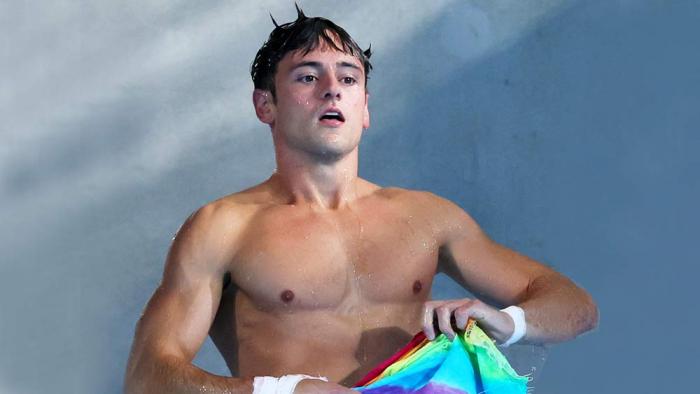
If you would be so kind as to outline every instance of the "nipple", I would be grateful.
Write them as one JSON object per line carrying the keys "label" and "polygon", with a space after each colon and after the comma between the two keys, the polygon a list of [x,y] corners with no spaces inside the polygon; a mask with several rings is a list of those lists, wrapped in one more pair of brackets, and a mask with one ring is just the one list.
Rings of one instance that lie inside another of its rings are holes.
{"label": "nipple", "polygon": [[422,288],[422,283],[419,281],[421,280],[416,280],[413,284],[413,293],[416,294],[420,292]]}
{"label": "nipple", "polygon": [[291,290],[287,289],[288,290],[283,291],[280,296],[281,300],[286,303],[290,302],[294,299],[295,295],[294,294]]}

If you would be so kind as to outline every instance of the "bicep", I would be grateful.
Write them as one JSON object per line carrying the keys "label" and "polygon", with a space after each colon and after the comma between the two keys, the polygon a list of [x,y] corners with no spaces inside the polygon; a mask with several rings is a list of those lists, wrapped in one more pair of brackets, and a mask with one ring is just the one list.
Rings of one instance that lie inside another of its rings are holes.
{"label": "bicep", "polygon": [[167,258],[162,281],[149,301],[138,324],[134,347],[144,351],[176,356],[191,361],[205,339],[217,311],[222,292],[223,278],[223,266],[220,253],[212,252],[211,234],[206,234],[206,229],[197,228],[203,226],[191,217],[183,226],[176,236]]}
{"label": "bicep", "polygon": [[199,284],[183,286],[179,284],[174,286],[162,284],[156,290],[146,307],[138,325],[135,343],[147,348],[152,352],[177,356],[188,360],[192,359],[205,339],[216,312],[221,291],[216,289],[216,283],[201,280]]}
{"label": "bicep", "polygon": [[470,216],[457,207],[458,212],[453,212],[451,216],[457,223],[450,227],[445,241],[441,247],[439,264],[440,270],[452,278],[479,297],[502,305],[510,305],[518,303],[526,294],[529,286],[536,279],[546,275],[555,274],[554,271],[530,258],[501,245],[490,239]]}

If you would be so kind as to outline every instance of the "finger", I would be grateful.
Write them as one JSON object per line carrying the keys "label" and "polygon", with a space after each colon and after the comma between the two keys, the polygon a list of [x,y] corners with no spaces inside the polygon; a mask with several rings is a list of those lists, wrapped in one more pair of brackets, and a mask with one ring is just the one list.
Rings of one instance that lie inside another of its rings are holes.
{"label": "finger", "polygon": [[465,305],[467,306],[462,306],[454,310],[454,314],[456,326],[459,330],[464,330],[467,324],[470,317],[470,305]]}
{"label": "finger", "polygon": [[470,299],[466,298],[466,299],[451,300],[446,304],[444,306],[451,310],[450,317],[450,326],[453,332],[455,332],[458,330],[463,330],[466,324],[460,326],[457,321],[456,312],[459,308],[465,305],[471,305],[475,300]]}
{"label": "finger", "polygon": [[451,319],[452,315],[453,308],[450,307],[448,303],[439,307],[435,309],[435,311],[437,318],[440,331],[443,333],[451,340],[454,338],[456,334],[452,327]]}
{"label": "finger", "polygon": [[470,318],[475,320],[481,323],[485,321],[486,316],[485,311],[481,302],[477,300],[469,300],[469,302],[464,303],[457,308],[455,310],[453,313],[455,317],[457,328],[464,330],[466,327]]}
{"label": "finger", "polygon": [[433,323],[434,323],[434,312],[435,308],[438,304],[431,302],[427,302],[424,304],[423,317],[423,321],[422,328],[424,333],[429,340],[433,340],[435,337],[435,333],[437,330]]}
{"label": "finger", "polygon": [[[457,300],[449,300],[429,301],[424,303],[423,320],[423,332],[429,340],[433,340],[437,335],[437,333],[443,332],[449,337],[454,336],[456,325],[456,321],[451,311],[463,304],[466,301],[472,301],[469,299],[459,299]],[[441,307],[447,308],[450,312],[449,315],[448,322],[444,323],[448,330],[442,330],[440,320],[436,314],[436,310]]]}

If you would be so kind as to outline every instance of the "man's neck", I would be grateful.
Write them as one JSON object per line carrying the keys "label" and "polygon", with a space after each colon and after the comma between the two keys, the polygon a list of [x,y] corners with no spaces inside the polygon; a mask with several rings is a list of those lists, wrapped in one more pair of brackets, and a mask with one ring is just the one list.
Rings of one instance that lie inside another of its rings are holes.
{"label": "man's neck", "polygon": [[337,209],[356,199],[361,195],[358,189],[360,180],[357,175],[358,166],[357,149],[337,160],[319,161],[304,155],[277,152],[277,170],[269,180],[274,183],[288,196],[291,204],[310,204],[323,209]]}

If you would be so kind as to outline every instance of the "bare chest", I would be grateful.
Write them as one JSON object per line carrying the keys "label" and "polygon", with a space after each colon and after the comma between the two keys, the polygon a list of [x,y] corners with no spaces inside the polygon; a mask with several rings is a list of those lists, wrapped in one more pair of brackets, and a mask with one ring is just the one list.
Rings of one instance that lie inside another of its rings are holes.
{"label": "bare chest", "polygon": [[292,209],[278,209],[261,216],[246,233],[244,245],[237,254],[232,275],[237,284],[257,307],[270,311],[277,309],[299,310],[304,309],[331,309],[342,312],[344,307],[349,315],[364,305],[411,303],[426,299],[436,269],[438,250],[436,241],[427,223],[408,215],[389,210],[368,212],[348,211],[332,215],[298,214]]}

